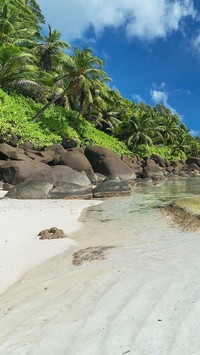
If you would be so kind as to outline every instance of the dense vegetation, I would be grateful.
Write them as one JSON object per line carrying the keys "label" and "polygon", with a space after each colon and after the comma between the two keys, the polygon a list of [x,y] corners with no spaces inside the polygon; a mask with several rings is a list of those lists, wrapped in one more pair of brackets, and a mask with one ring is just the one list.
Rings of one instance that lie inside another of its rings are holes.
{"label": "dense vegetation", "polygon": [[[200,145],[199,138],[192,137],[185,124],[181,123],[179,117],[162,105],[151,107],[143,103],[137,104],[122,97],[119,92],[111,89],[108,85],[109,78],[104,70],[104,62],[93,54],[91,50],[87,49],[70,48],[69,44],[63,41],[61,33],[57,30],[48,25],[48,33],[44,36],[40,28],[45,22],[44,17],[36,0],[2,0],[0,4],[0,125],[0,134],[8,141],[13,132],[20,137],[19,143],[29,139],[36,145],[47,145],[61,141],[62,137],[74,138],[83,146],[94,143],[108,147],[123,155],[137,154],[142,157],[158,154],[168,160],[175,160],[200,153]],[[68,47],[71,55],[65,54]]]}

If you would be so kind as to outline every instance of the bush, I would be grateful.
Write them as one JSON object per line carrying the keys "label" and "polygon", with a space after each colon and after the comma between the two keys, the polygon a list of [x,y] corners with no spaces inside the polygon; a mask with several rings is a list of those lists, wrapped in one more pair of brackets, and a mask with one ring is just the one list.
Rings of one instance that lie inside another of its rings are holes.
{"label": "bush", "polygon": [[141,158],[149,158],[154,154],[156,154],[163,158],[165,160],[170,162],[175,161],[181,160],[182,159],[186,160],[186,155],[183,151],[179,150],[174,150],[174,148],[170,146],[151,146],[139,145],[135,151],[135,153]]}

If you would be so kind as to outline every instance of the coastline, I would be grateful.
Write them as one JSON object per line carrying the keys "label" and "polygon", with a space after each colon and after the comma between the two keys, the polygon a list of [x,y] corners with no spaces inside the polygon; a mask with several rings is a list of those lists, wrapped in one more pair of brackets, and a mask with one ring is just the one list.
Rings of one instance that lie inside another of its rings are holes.
{"label": "coastline", "polygon": [[[29,271],[53,257],[61,253],[74,246],[76,242],[70,238],[71,233],[77,231],[82,227],[79,218],[83,210],[90,206],[96,205],[101,202],[94,200],[14,200],[2,198],[7,192],[0,190],[0,223],[1,227],[0,240],[0,294],[17,281]],[[38,234],[41,230],[50,228],[55,227],[62,229],[67,234],[67,238],[48,240],[40,240]]]}
{"label": "coastline", "polygon": [[[10,355],[19,355],[24,354],[41,355],[45,354],[90,355],[104,354],[108,355],[137,354],[178,354],[187,355],[191,353],[199,354],[200,344],[199,340],[200,332],[198,324],[200,308],[199,292],[200,252],[199,234],[181,231],[170,224],[160,209],[160,204],[166,204],[166,199],[174,197],[174,183],[168,185],[163,185],[158,189],[153,186],[139,189],[135,195],[124,198],[105,199],[101,205],[84,210],[79,220],[83,225],[80,233],[79,229],[70,235],[74,242],[72,247],[30,270],[19,280],[0,295],[0,353]],[[73,257],[76,252],[97,246],[110,247],[105,258],[91,262],[87,261],[82,264],[73,264]],[[191,187],[191,182],[182,182],[179,188],[179,196],[189,192],[187,186]]]}

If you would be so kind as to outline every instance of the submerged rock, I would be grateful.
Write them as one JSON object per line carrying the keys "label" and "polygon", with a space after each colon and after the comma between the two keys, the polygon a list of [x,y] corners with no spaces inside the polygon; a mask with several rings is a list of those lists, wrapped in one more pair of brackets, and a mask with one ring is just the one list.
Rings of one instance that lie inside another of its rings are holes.
{"label": "submerged rock", "polygon": [[178,200],[165,207],[163,210],[165,215],[171,219],[175,225],[186,231],[200,231],[200,196],[194,196],[196,197],[191,197]]}
{"label": "submerged rock", "polygon": [[91,262],[97,260],[104,260],[106,256],[106,252],[111,249],[115,247],[113,246],[97,246],[95,247],[91,247],[84,249],[80,250],[77,252],[73,254],[73,258],[72,263],[77,266],[78,266],[86,262]]}
{"label": "submerged rock", "polygon": [[129,181],[118,181],[108,180],[98,185],[92,190],[93,196],[97,198],[108,197],[113,197],[125,195],[129,195],[131,194],[133,190],[131,186],[128,182]]}

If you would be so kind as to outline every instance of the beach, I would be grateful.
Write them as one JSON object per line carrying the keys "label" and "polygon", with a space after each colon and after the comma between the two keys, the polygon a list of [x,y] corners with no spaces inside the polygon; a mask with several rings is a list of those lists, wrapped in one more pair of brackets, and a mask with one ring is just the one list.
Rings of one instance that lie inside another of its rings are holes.
{"label": "beach", "polygon": [[[162,187],[148,187],[144,192],[140,192],[131,197],[109,199],[98,205],[90,207],[82,213],[80,223],[82,228],[71,233],[70,247],[51,258],[42,262],[24,274],[19,280],[0,295],[0,354],[22,355],[26,354],[41,355],[120,355],[124,354],[145,355],[187,355],[200,353],[200,329],[199,325],[200,309],[199,284],[200,264],[200,242],[198,233],[184,232],[172,225],[155,205],[168,199],[167,190]],[[90,250],[91,247],[111,247],[100,260],[86,261],[79,265],[73,264],[73,253],[82,250]],[[68,208],[76,208],[75,216],[83,201],[66,201]],[[57,201],[47,201],[50,206]],[[174,182],[170,194],[174,194]],[[43,243],[55,241],[38,241],[38,243]],[[182,195],[182,186],[179,191]]]}
{"label": "beach", "polygon": [[[79,200],[22,200],[0,199],[0,224],[1,228],[0,239],[0,293],[4,291],[15,282],[30,269],[35,267],[56,255],[72,247],[76,243],[69,237],[60,239],[46,240],[40,240],[38,235],[40,231],[54,227],[62,229],[67,236],[80,228],[81,224],[78,220],[83,209],[98,202],[93,201]],[[0,197],[5,196],[5,191],[0,190]]]}

